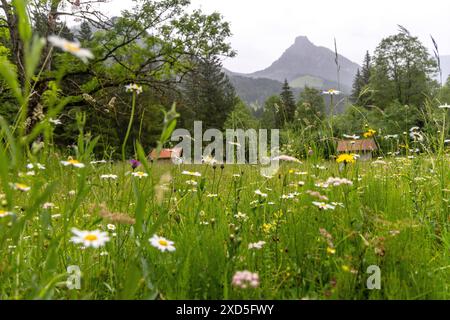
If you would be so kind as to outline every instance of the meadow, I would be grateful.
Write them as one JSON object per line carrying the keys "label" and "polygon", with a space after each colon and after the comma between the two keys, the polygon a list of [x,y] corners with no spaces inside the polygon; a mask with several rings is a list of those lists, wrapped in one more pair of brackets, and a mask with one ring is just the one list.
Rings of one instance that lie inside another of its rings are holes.
{"label": "meadow", "polygon": [[[114,49],[108,49],[109,40],[92,50],[56,35],[56,26],[43,37],[34,29],[46,23],[31,24],[27,0],[2,4],[9,25],[8,46],[0,47],[1,110],[10,117],[0,116],[0,299],[341,299],[450,299],[450,237],[449,230],[450,192],[448,104],[420,92],[420,117],[412,118],[408,101],[399,107],[397,100],[388,113],[380,109],[381,121],[371,121],[367,110],[350,107],[363,123],[331,113],[327,119],[311,111],[307,102],[299,105],[313,121],[299,131],[292,129],[302,121],[285,118],[275,102],[274,125],[282,128],[281,167],[267,174],[262,174],[260,165],[221,164],[208,156],[202,164],[149,162],[147,147],[155,146],[158,155],[182,120],[174,105],[168,111],[165,98],[154,102],[146,96],[155,78],[164,81],[191,66],[183,44],[178,63],[173,60],[171,35],[200,33],[199,43],[189,40],[192,56],[233,54],[223,40],[229,36],[228,24],[220,24],[220,15],[204,16],[195,11],[191,20],[184,16],[177,1],[145,2],[143,18],[140,10],[126,14],[117,26],[117,33],[138,28],[138,35],[129,39],[128,31]],[[352,154],[336,154],[335,142],[341,138],[358,140],[358,133],[380,145],[372,160],[363,161]],[[171,7],[177,19],[166,25],[164,16],[159,23],[160,39],[146,34],[148,18]],[[223,128],[227,118],[212,119],[224,108],[209,109],[211,102],[224,100],[207,97],[208,104],[197,114]],[[111,65],[111,55],[116,51],[134,61],[146,77],[119,63]],[[159,61],[151,51],[160,47],[170,51],[162,54],[168,61],[149,71],[144,67]],[[321,93],[317,90],[310,94],[324,103],[322,95],[330,95],[330,109],[338,90],[331,89]],[[96,40],[122,38],[105,27],[105,33],[97,33]],[[232,127],[250,113],[236,111],[231,113]],[[148,41],[147,51],[131,42],[140,41],[139,34]],[[356,127],[343,134],[335,130],[342,124]],[[406,30],[396,38],[414,41]],[[112,92],[91,97],[104,86]],[[69,74],[86,82],[78,84],[65,77]],[[139,58],[146,53],[151,59],[142,64]],[[378,129],[389,122],[395,130]],[[53,63],[54,50],[63,51]],[[390,90],[373,90],[378,94]]]}
{"label": "meadow", "polygon": [[[273,177],[261,176],[259,166],[241,165],[178,165],[144,162],[135,168],[127,162],[72,160],[54,154],[45,160],[25,162],[17,174],[2,175],[10,182],[2,181],[2,205],[13,209],[3,212],[0,221],[0,251],[3,258],[0,264],[0,299],[448,299],[450,278],[449,255],[450,236],[448,232],[450,189],[449,155],[437,158],[428,156],[394,157],[350,164],[340,169],[336,162],[311,158],[299,163],[284,163]],[[372,265],[380,266],[381,274],[381,289],[368,290],[367,285],[367,268]],[[82,273],[79,289],[67,287],[69,266],[77,266]],[[83,240],[74,240],[80,233],[72,228],[84,231],[100,231],[105,233],[82,234]],[[250,271],[234,278],[239,271]],[[150,240],[158,235],[157,243]]]}

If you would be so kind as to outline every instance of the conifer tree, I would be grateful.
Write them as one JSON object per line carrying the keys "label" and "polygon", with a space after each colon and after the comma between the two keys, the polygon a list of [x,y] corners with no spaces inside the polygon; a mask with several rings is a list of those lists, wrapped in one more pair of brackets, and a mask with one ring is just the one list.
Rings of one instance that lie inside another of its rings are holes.
{"label": "conifer tree", "polygon": [[284,123],[291,122],[294,120],[296,105],[293,92],[292,91],[288,83],[287,79],[285,79],[280,96],[282,105],[281,104],[283,114],[281,119],[284,119]]}

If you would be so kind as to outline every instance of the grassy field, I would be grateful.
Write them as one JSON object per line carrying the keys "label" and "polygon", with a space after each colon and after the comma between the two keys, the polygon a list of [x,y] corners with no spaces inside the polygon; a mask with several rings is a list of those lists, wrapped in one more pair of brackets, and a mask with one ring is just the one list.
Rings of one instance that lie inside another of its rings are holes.
{"label": "grassy field", "polygon": [[[349,164],[342,171],[334,161],[304,160],[302,164],[285,163],[272,178],[260,176],[259,166],[168,165],[145,163],[133,170],[129,163],[92,163],[82,160],[83,167],[76,162],[60,163],[68,159],[53,155],[42,161],[45,169],[34,161],[32,169],[25,161],[14,174],[2,165],[0,232],[0,299],[300,299],[450,299],[449,231],[450,174],[448,157],[433,158],[420,156],[410,159],[401,157]],[[381,289],[368,290],[366,283],[371,274],[366,271],[373,264],[381,269]],[[68,288],[66,281],[74,278],[68,266],[77,266],[82,274],[79,288]],[[77,242],[73,228],[84,231],[99,230],[106,233],[82,234],[83,239]],[[236,272],[246,270],[254,274],[250,282],[235,276]],[[150,240],[155,234],[166,239],[154,239],[153,246]],[[344,179],[327,180],[331,177],[339,177]],[[90,241],[103,238],[103,242]]]}

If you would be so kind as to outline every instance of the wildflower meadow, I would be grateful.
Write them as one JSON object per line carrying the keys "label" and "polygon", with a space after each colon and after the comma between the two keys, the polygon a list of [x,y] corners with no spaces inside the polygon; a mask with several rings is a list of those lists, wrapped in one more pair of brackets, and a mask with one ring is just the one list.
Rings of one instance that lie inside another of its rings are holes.
{"label": "wildflower meadow", "polygon": [[[96,112],[90,106],[63,113],[81,101],[94,104],[79,95],[62,94],[63,90],[82,90],[86,96],[97,84],[106,88],[115,77],[87,81],[77,88],[71,81],[63,85],[67,73],[85,77],[75,66],[87,73],[101,71],[88,65],[98,63],[105,50],[68,39],[63,31],[45,36],[34,31],[25,1],[15,1],[11,5],[19,21],[16,31],[24,64],[15,64],[12,55],[0,55],[0,84],[12,97],[1,108],[13,105],[18,109],[12,118],[0,117],[0,299],[154,299],[161,300],[184,299],[315,299],[377,300],[382,299],[450,299],[450,192],[449,105],[437,100],[425,100],[421,126],[406,125],[390,133],[369,122],[344,136],[338,134],[343,118],[337,115],[319,121],[319,136],[307,136],[306,129],[297,134],[288,123],[282,129],[279,150],[269,148],[267,158],[278,165],[266,171],[267,164],[246,161],[249,151],[243,152],[244,163],[224,161],[215,154],[202,154],[201,162],[189,161],[187,154],[164,161],[158,157],[162,150],[173,147],[172,133],[183,124],[183,105],[166,98],[161,112],[143,113],[142,105],[145,95],[154,90],[151,80],[130,76],[114,87],[128,111],[118,128],[121,133],[116,143],[108,145],[105,141],[109,134],[94,134],[112,124],[100,121],[89,130]],[[377,148],[367,160],[358,150],[337,151],[338,139],[346,139],[347,149],[364,139],[371,139]],[[338,103],[338,89],[328,89],[318,95],[327,98],[331,109]],[[147,63],[131,53],[141,48],[127,48],[131,60],[136,59],[141,70],[151,66],[159,69],[157,62]],[[119,68],[122,63],[112,52],[100,70]],[[245,140],[226,144],[236,152],[249,146]],[[182,65],[175,63],[156,72],[183,72]],[[152,38],[145,38],[151,47],[165,48],[163,44]],[[148,130],[145,118],[150,115],[158,125]],[[45,79],[46,86],[39,103],[35,99]],[[193,17],[205,24],[214,22],[194,13]],[[46,59],[59,54],[50,64],[56,71],[50,73]],[[104,46],[111,45],[121,37],[110,37]],[[199,137],[185,137],[186,141],[198,143]],[[227,124],[243,118],[236,113]],[[125,17],[118,28],[126,28],[128,21]],[[161,73],[154,73],[155,79],[166,80]],[[121,112],[110,107],[109,115]],[[69,147],[57,141],[72,141]],[[155,140],[151,146],[144,141],[151,138]],[[40,113],[33,107],[42,103]],[[108,99],[102,105],[115,105]],[[152,149],[157,157],[149,156]],[[100,33],[94,37],[108,37]]]}

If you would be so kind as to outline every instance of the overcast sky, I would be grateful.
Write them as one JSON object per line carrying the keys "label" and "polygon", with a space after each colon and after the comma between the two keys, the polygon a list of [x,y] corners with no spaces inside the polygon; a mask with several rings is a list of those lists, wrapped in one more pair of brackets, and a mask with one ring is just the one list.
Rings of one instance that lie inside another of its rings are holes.
{"label": "overcast sky", "polygon": [[[432,47],[430,33],[438,43],[441,54],[450,54],[450,0],[379,0],[375,1],[361,0],[348,0],[342,1],[328,0],[192,0],[191,8],[201,8],[206,14],[218,10],[231,25],[233,36],[230,40],[232,46],[238,53],[237,57],[223,61],[225,67],[236,72],[253,72],[267,67],[281,55],[294,41],[297,36],[305,35],[316,45],[333,48],[333,37],[337,38],[338,52],[356,63],[361,63],[366,50],[373,51],[382,38],[397,32],[397,23],[405,26],[425,44],[428,48]],[[113,0],[114,11],[129,6],[132,0]]]}

